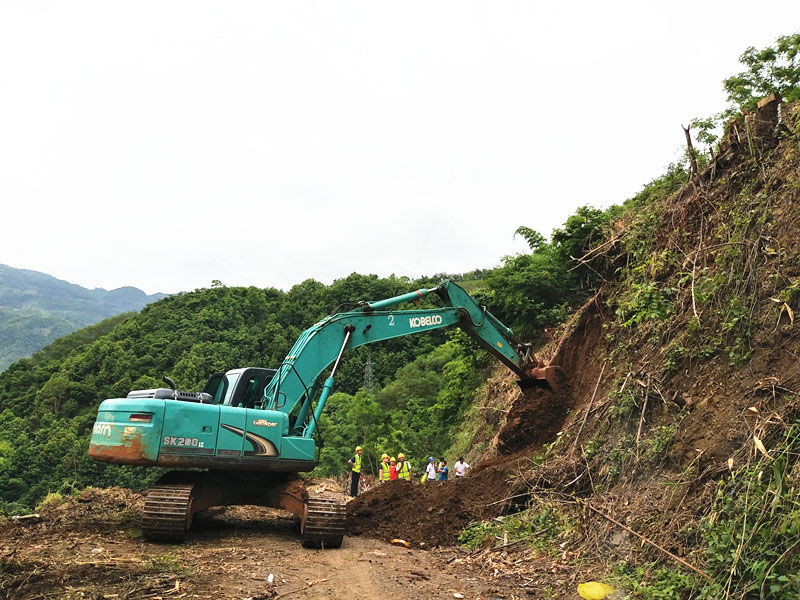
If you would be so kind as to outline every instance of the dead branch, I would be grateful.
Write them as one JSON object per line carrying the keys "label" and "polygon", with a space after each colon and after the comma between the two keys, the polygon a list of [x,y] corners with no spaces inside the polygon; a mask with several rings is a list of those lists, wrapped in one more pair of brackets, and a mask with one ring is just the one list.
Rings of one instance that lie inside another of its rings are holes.
{"label": "dead branch", "polygon": [[674,560],[710,581],[713,579],[710,576],[701,570],[695,567],[683,559],[677,556],[651,540],[640,534],[599,510],[595,508],[587,502],[579,498],[574,498],[577,502],[631,534],[635,536],[644,542],[656,548]]}
{"label": "dead branch", "polygon": [[618,241],[623,237],[627,230],[624,230],[617,235],[603,243],[590,249],[585,255],[579,258],[574,258],[572,259],[579,263],[579,264],[569,270],[571,271],[577,268],[582,264],[584,264],[591,255],[599,251],[605,247],[614,244]]}
{"label": "dead branch", "polygon": [[744,246],[752,246],[755,242],[745,240],[747,241],[738,241],[719,243],[703,247],[688,253],[685,255],[688,260],[692,260],[688,257],[690,257],[701,252],[722,247],[729,246],[739,245]]}
{"label": "dead branch", "polygon": [[499,550],[506,548],[511,547],[529,539],[533,537],[538,534],[539,534],[540,530],[538,528],[535,532],[525,536],[513,542],[507,543],[502,544],[502,545],[490,548],[489,550],[493,552]]}
{"label": "dead branch", "polygon": [[688,153],[690,161],[690,178],[694,177],[698,171],[698,167],[696,155],[693,146],[690,132],[691,124],[688,128],[683,126],[682,127],[685,133]]}
{"label": "dead branch", "polygon": [[649,394],[650,382],[650,378],[648,377],[644,400],[639,423],[635,442],[637,458],[638,460],[639,445],[643,423],[645,419],[645,414],[647,407]]}
{"label": "dead branch", "polygon": [[40,514],[36,513],[21,515],[15,515],[11,517],[11,520],[16,523],[37,523],[42,520]]}
{"label": "dead branch", "polygon": [[507,414],[510,412],[510,409],[505,409],[497,407],[487,406],[477,406],[476,408],[479,410],[490,410],[496,412],[501,412]]}
{"label": "dead branch", "polygon": [[286,597],[287,596],[304,590],[307,588],[302,587],[298,588],[282,593],[275,597],[275,600]]}
{"label": "dead branch", "polygon": [[304,590],[316,584],[327,582],[329,580],[327,578],[323,579],[315,580],[306,582],[306,587],[297,588],[280,594],[275,597],[275,600]]}
{"label": "dead branch", "polygon": [[529,492],[524,492],[526,493],[517,494],[510,496],[507,497],[501,500],[490,503],[485,505],[487,507],[506,502],[509,500],[521,497],[529,496]]}
{"label": "dead branch", "polygon": [[607,359],[603,363],[600,374],[598,377],[592,396],[585,412],[583,420],[574,440],[572,451],[573,453],[577,447],[578,442],[590,412],[593,405],[600,382],[604,373],[605,368],[607,364]]}
{"label": "dead branch", "polygon": [[699,325],[701,321],[697,311],[695,295],[695,279],[696,261],[692,261],[691,287],[690,291],[691,295],[692,307],[693,313]]}

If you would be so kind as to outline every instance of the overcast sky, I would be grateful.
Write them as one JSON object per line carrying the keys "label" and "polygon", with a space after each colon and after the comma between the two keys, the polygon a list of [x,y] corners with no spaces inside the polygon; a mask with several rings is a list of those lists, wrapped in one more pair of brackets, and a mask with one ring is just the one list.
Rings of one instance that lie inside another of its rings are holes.
{"label": "overcast sky", "polygon": [[800,26],[800,2],[642,2],[300,2],[110,2],[94,2],[0,2],[0,196],[2,203],[0,263],[44,272],[90,288],[132,285],[151,293],[205,288],[216,278],[228,285],[289,287],[311,277],[326,283],[353,272],[416,276],[500,265],[503,256],[526,250],[512,232],[522,224],[548,234],[581,205],[606,206],[624,201],[681,155],[684,123],[723,109],[722,79],[741,70],[737,58],[747,46],[763,47]]}

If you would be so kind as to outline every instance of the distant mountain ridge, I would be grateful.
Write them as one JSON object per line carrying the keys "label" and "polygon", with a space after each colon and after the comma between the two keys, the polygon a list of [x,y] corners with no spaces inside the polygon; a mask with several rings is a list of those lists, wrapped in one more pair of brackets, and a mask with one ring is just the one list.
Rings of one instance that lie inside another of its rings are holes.
{"label": "distant mountain ridge", "polygon": [[91,290],[37,271],[14,268],[0,263],[0,370],[7,368],[10,364],[43,348],[57,338],[121,313],[140,310],[147,304],[163,298],[167,295],[160,293],[149,295],[137,288],[128,286],[110,290],[99,288]]}

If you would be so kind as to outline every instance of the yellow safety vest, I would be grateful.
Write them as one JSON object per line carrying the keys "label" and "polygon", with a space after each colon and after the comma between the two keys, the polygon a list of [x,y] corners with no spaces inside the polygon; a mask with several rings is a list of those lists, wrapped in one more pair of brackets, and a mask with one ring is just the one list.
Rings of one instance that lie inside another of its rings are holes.
{"label": "yellow safety vest", "polygon": [[398,468],[398,478],[400,479],[411,480],[410,470],[408,462],[404,461],[403,460],[402,467]]}
{"label": "yellow safety vest", "polygon": [[381,462],[381,470],[382,468],[381,476],[381,480],[384,481],[389,481],[390,479],[390,471],[389,469],[390,465],[388,462],[386,463]]}
{"label": "yellow safety vest", "polygon": [[357,455],[356,453],[354,463],[352,467],[352,472],[356,473],[360,473],[361,471],[361,457],[358,453]]}

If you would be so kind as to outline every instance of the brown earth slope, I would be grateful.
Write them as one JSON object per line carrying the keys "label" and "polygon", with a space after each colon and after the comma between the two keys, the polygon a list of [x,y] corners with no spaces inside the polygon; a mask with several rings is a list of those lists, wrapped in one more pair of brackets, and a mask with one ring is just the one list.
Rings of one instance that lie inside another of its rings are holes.
{"label": "brown earth slope", "polygon": [[[800,107],[787,108],[775,97],[763,101],[758,111],[728,125],[725,139],[710,163],[676,193],[637,210],[627,211],[614,226],[608,243],[593,258],[596,268],[609,275],[601,296],[587,306],[569,329],[555,362],[564,368],[570,385],[562,395],[533,398],[513,390],[506,375],[490,383],[489,389],[506,391],[496,404],[510,411],[487,456],[496,457],[462,481],[431,487],[389,486],[371,491],[349,506],[350,532],[380,537],[401,536],[431,544],[453,543],[464,524],[520,509],[529,500],[558,503],[576,522],[572,539],[560,547],[565,556],[583,556],[582,570],[604,570],[616,560],[639,563],[656,559],[683,569],[665,550],[703,568],[706,560],[698,533],[701,520],[710,514],[718,487],[738,466],[754,464],[768,457],[753,440],[780,441],[781,433],[800,413],[800,326],[793,321],[800,304],[800,147],[796,128]],[[800,466],[790,467],[790,482],[799,480]],[[795,554],[789,552],[780,558],[788,563]],[[645,543],[627,529],[646,536]]]}

